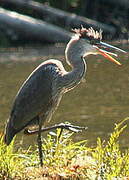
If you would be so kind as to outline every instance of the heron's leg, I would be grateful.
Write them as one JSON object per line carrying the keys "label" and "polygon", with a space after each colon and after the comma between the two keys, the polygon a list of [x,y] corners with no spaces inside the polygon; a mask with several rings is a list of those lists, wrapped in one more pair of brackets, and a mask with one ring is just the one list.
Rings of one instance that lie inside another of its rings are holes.
{"label": "heron's leg", "polygon": [[63,131],[63,128],[61,128],[58,138],[58,142],[59,141]]}
{"label": "heron's leg", "polygon": [[[71,130],[69,131],[75,132],[79,132],[83,130],[84,129],[85,130],[88,128],[86,127],[82,127],[69,124],[59,123],[61,124],[57,124],[50,127],[41,128],[41,132],[43,132],[55,129],[60,128],[62,129],[61,132],[61,134],[63,129]],[[24,133],[29,135],[38,133],[39,130],[32,130],[26,129],[25,128]]]}
{"label": "heron's leg", "polygon": [[40,117],[39,120],[39,127],[37,139],[38,146],[39,152],[39,157],[41,168],[43,165],[43,157],[42,146],[41,133],[42,125]]}

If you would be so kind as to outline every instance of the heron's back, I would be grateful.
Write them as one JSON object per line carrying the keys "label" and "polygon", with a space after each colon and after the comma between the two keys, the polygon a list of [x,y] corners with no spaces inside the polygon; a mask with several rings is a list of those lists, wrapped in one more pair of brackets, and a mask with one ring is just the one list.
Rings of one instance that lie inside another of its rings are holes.
{"label": "heron's back", "polygon": [[45,120],[54,110],[57,105],[62,93],[62,89],[59,85],[58,81],[61,76],[62,70],[60,66],[60,62],[51,60],[41,64],[38,68],[35,69],[24,83],[18,92],[14,101],[14,102],[10,116],[10,117],[7,123],[5,140],[7,144],[9,144],[14,135],[18,132],[23,129],[28,125],[30,124],[33,119],[38,116],[42,117],[46,117],[42,120]]}

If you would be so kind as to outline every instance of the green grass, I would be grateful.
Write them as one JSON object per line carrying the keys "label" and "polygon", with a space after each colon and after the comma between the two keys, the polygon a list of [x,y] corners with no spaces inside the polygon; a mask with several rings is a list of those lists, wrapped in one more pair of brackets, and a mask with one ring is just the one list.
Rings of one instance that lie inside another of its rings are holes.
{"label": "green grass", "polygon": [[98,173],[98,178],[99,176],[102,180],[109,179],[109,180],[111,179],[127,177],[129,178],[129,149],[128,149],[123,152],[121,150],[119,144],[119,140],[118,142],[119,137],[123,131],[127,126],[128,125],[123,125],[124,122],[129,119],[125,119],[120,123],[115,125],[114,131],[110,136],[110,137],[109,141],[105,143],[103,140],[103,143],[99,137],[97,141],[97,146],[92,154],[92,156],[95,160],[96,158]]}
{"label": "green grass", "polygon": [[41,179],[46,180],[59,180],[63,179],[72,180],[105,180],[129,179],[129,148],[122,152],[119,143],[119,137],[125,129],[126,127],[125,123],[128,118],[115,126],[114,130],[111,134],[109,139],[107,142],[103,141],[99,138],[97,140],[97,144],[95,148],[91,148],[87,147],[87,142],[86,140],[74,143],[72,139],[73,134],[68,131],[64,131],[59,139],[60,129],[57,129],[56,133],[54,132],[49,133],[45,139],[43,139],[44,164],[43,169],[39,165],[38,153],[37,148],[34,152],[30,148],[27,150],[20,149],[14,152],[14,140],[10,146],[6,146],[3,141],[3,137],[1,137],[0,142],[0,179],[14,180],[32,180],[36,179],[37,180]]}
{"label": "green grass", "polygon": [[13,149],[14,145],[14,141],[12,142],[10,146],[6,146],[3,141],[3,137],[1,137],[0,140],[0,179],[7,179],[5,178],[9,179],[19,177],[21,177],[21,173],[24,169],[24,164],[23,166],[24,159],[21,155],[19,151],[15,152],[14,151]]}

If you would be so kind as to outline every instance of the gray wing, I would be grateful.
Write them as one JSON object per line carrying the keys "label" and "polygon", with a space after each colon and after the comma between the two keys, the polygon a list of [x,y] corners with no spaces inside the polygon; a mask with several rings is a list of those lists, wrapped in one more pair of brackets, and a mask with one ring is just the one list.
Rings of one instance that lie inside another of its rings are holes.
{"label": "gray wing", "polygon": [[18,93],[15,99],[11,114],[10,120],[12,125],[15,129],[21,129],[25,127],[33,118],[40,115],[43,116],[51,110],[54,105],[54,97],[58,97],[57,93],[59,93],[56,88],[56,83],[57,79],[60,75],[59,70],[56,64],[43,64],[38,67],[29,77],[24,83]]}

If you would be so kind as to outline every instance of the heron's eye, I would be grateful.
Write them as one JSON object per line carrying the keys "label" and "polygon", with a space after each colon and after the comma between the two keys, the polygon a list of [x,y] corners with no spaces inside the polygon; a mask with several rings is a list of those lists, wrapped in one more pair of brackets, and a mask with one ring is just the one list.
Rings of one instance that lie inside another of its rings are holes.
{"label": "heron's eye", "polygon": [[94,45],[98,44],[100,40],[98,39],[90,39],[90,44]]}

